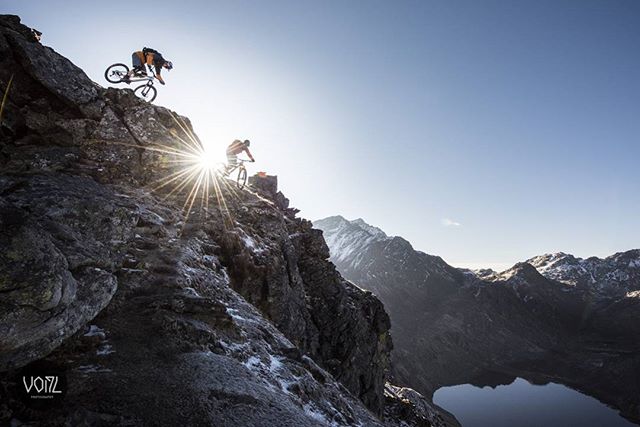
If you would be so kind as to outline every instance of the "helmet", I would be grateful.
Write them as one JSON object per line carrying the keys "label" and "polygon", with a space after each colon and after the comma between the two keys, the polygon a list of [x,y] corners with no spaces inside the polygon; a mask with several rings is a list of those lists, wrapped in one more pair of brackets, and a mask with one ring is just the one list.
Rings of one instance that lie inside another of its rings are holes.
{"label": "helmet", "polygon": [[173,67],[173,65],[171,61],[165,61],[164,66],[167,70],[171,70]]}
{"label": "helmet", "polygon": [[245,147],[246,145],[247,147],[250,146],[250,142],[247,138],[247,140],[244,140]]}

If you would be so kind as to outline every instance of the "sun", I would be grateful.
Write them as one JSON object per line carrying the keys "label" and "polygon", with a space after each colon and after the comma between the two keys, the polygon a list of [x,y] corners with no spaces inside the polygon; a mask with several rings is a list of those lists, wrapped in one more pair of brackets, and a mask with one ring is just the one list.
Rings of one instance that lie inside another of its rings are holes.
{"label": "sun", "polygon": [[197,154],[197,163],[200,169],[209,172],[213,172],[220,168],[222,165],[219,158],[215,154],[212,150],[205,147]]}
{"label": "sun", "polygon": [[[173,196],[185,197],[183,207],[185,218],[189,217],[196,200],[200,200],[200,205],[204,212],[208,212],[210,197],[220,211],[228,217],[229,224],[233,224],[224,195],[237,197],[237,190],[229,182],[225,173],[226,164],[213,148],[214,144],[203,144],[194,134],[181,117],[171,114],[175,122],[184,133],[185,138],[181,137],[175,129],[170,130],[173,141],[167,144],[153,144],[142,148],[146,150],[173,157],[167,163],[172,166],[168,172],[149,184],[151,191],[156,192],[163,191],[163,201]],[[135,145],[136,149],[142,147]]]}

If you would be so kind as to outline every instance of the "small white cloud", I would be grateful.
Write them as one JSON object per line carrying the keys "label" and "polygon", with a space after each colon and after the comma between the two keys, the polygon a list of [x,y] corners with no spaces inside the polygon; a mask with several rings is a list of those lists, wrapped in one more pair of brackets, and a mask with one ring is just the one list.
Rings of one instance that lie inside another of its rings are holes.
{"label": "small white cloud", "polygon": [[442,225],[446,227],[460,227],[462,224],[448,218],[443,218],[441,221]]}

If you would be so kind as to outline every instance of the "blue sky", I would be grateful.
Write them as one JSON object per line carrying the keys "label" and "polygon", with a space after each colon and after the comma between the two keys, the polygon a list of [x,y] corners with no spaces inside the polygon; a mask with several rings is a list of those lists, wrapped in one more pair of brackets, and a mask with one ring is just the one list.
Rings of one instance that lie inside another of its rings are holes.
{"label": "blue sky", "polygon": [[454,265],[503,267],[540,253],[562,251],[582,256],[602,256],[640,246],[640,176],[640,2],[634,0],[370,1],[211,2],[201,1],[111,2],[2,0],[2,11],[21,15],[23,22],[44,31],[43,41],[83,68],[96,81],[106,86],[102,73],[108,64],[130,60],[130,53],[144,45],[156,48],[175,63],[156,102],[191,118],[197,134],[219,154],[233,138],[250,138],[257,163],[252,168],[279,175],[281,189],[310,220],[339,213],[351,219],[360,217],[392,234],[403,235],[420,250],[439,255]]}

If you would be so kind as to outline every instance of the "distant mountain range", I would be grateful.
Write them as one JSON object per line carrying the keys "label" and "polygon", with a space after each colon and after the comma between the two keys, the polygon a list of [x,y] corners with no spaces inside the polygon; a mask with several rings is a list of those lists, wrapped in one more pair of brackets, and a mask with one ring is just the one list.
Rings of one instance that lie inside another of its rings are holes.
{"label": "distant mountain range", "polygon": [[[620,252],[603,259],[596,257],[583,259],[562,252],[540,255],[524,261],[534,267],[542,276],[574,287],[578,290],[588,291],[600,297],[607,298],[621,297],[640,288],[640,248],[624,252]],[[364,264],[374,262],[370,249],[377,247],[380,255],[387,256],[390,249],[405,251],[397,260],[403,263],[414,255],[418,257],[415,261],[431,260],[431,265],[442,270],[453,269],[439,257],[431,256],[415,250],[408,241],[400,237],[387,235],[380,229],[368,224],[361,218],[350,221],[340,216],[333,216],[313,222],[315,227],[323,230],[325,239],[330,249],[331,259],[341,272],[350,272],[357,275],[365,272],[368,267]],[[513,272],[512,268],[501,272],[490,269],[471,270],[467,269],[457,269],[463,273],[471,273],[481,279],[489,281],[504,279]],[[369,278],[359,277],[357,279],[367,281]]]}
{"label": "distant mountain range", "polygon": [[505,271],[457,269],[447,264],[442,258],[417,251],[403,237],[391,236],[360,219],[349,221],[339,215],[314,222],[314,226],[322,230],[331,254],[330,259],[347,279],[377,295],[383,302],[390,315],[395,349],[393,355],[394,374],[400,383],[407,384],[428,395],[441,386],[471,382],[492,386],[498,372],[506,378],[521,376],[533,381],[555,381],[580,389],[620,409],[624,416],[640,421],[640,382],[637,368],[640,364],[640,250],[630,250],[602,259],[594,257],[583,259],[562,253],[541,255],[517,264]]}

